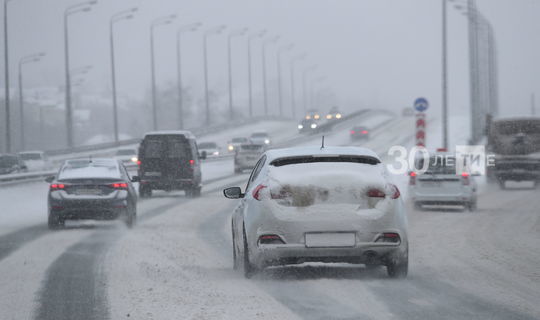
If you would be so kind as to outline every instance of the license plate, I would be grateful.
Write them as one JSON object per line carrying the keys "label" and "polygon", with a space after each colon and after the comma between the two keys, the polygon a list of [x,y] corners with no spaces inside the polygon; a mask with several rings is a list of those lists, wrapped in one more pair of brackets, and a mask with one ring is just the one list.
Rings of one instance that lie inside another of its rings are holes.
{"label": "license plate", "polygon": [[145,172],[145,176],[157,177],[161,176],[161,172]]}
{"label": "license plate", "polygon": [[305,239],[306,247],[353,247],[356,242],[355,233],[343,232],[338,233],[305,233]]}
{"label": "license plate", "polygon": [[79,195],[99,195],[101,194],[101,190],[99,189],[79,189],[75,192]]}

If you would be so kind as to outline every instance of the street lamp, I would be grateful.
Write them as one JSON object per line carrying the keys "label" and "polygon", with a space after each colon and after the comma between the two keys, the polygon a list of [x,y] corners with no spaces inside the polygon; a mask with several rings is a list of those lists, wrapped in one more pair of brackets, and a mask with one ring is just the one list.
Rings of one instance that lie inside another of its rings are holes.
{"label": "street lamp", "polygon": [[210,116],[210,107],[208,81],[208,68],[207,45],[207,40],[210,35],[219,34],[227,27],[223,25],[211,28],[205,31],[203,38],[203,43],[204,65],[204,73],[205,95],[205,109],[206,117],[205,121],[207,126],[209,126],[211,121]]}
{"label": "street lamp", "polygon": [[96,4],[98,0],[90,0],[92,1],[87,1],[67,7],[64,13],[64,36],[65,66],[65,102],[66,114],[67,144],[68,148],[72,148],[74,146],[73,125],[73,120],[71,100],[71,91],[69,57],[69,41],[68,18],[72,15],[77,13],[86,12],[90,11],[92,6]]}
{"label": "street lamp", "polygon": [[177,76],[178,98],[178,118],[179,128],[182,129],[184,128],[183,111],[183,98],[182,85],[182,81],[181,44],[181,35],[185,32],[193,32],[197,30],[203,23],[193,23],[187,25],[181,26],[177,31],[177,44],[176,48],[177,52]]}
{"label": "street lamp", "polygon": [[275,43],[279,40],[280,36],[276,36],[269,38],[264,41],[262,47],[262,70],[263,84],[264,106],[264,113],[266,117],[268,114],[268,99],[266,69],[266,48],[268,44]]}
{"label": "street lamp", "polygon": [[8,3],[13,0],[4,0],[4,60],[5,70],[4,74],[5,78],[5,114],[6,146],[6,152],[11,153],[11,139],[10,116],[10,101],[9,68],[9,49],[8,26]]}
{"label": "street lamp", "polygon": [[115,142],[119,142],[118,116],[117,100],[116,83],[115,59],[114,42],[114,25],[118,22],[124,20],[133,19],[133,13],[137,11],[137,8],[132,8],[127,10],[121,11],[113,15],[110,20],[109,27],[110,48],[111,66],[112,97],[113,107],[113,116],[114,138]]}
{"label": "street lamp", "polygon": [[295,64],[300,61],[305,59],[308,56],[304,53],[296,56],[292,58],[290,63],[291,91],[291,105],[292,115],[294,119],[296,116],[296,103],[295,94],[296,96],[295,89]]}
{"label": "street lamp", "polygon": [[231,43],[233,37],[237,37],[245,35],[247,31],[247,27],[239,30],[229,33],[227,41],[228,63],[228,83],[229,103],[229,107],[230,119],[232,122],[233,118],[233,100],[232,77],[232,47]]}
{"label": "street lamp", "polygon": [[154,30],[157,26],[166,25],[171,23],[176,17],[176,15],[170,15],[158,18],[152,21],[150,28],[150,41],[151,73],[151,81],[152,103],[153,130],[158,130],[157,109],[157,95],[156,88],[155,65]]}
{"label": "street lamp", "polygon": [[278,49],[277,54],[277,63],[278,85],[278,90],[279,110],[279,114],[282,118],[283,114],[283,107],[282,86],[282,74],[281,59],[281,55],[283,52],[292,50],[294,46],[294,44],[288,44],[290,45],[283,46]]}
{"label": "street lamp", "polygon": [[22,66],[29,63],[36,62],[40,61],[42,57],[44,57],[46,53],[38,53],[30,55],[24,57],[19,60],[18,69],[18,83],[19,93],[20,115],[20,127],[21,151],[24,151],[26,149],[25,128],[25,121],[24,102],[23,87],[23,83]]}
{"label": "street lamp", "polygon": [[307,98],[307,77],[308,73],[316,69],[318,67],[315,65],[313,65],[309,67],[304,69],[303,72],[302,83],[303,89],[302,87],[303,93],[303,105],[304,113],[308,112],[307,111],[307,107],[308,103]]}
{"label": "street lamp", "polygon": [[252,79],[251,48],[251,44],[253,39],[262,37],[266,34],[266,30],[263,30],[259,32],[254,34],[253,34],[248,37],[247,45],[248,61],[248,80],[249,102],[249,117],[251,118],[253,115],[253,105],[252,84]]}

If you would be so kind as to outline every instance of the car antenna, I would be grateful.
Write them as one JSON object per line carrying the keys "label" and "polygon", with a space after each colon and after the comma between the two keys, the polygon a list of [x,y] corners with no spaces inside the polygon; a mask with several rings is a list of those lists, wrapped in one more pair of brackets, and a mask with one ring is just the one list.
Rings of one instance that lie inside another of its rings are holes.
{"label": "car antenna", "polygon": [[324,144],[325,137],[323,134],[322,139],[322,144],[320,149],[322,149],[320,150],[324,149],[325,145]]}

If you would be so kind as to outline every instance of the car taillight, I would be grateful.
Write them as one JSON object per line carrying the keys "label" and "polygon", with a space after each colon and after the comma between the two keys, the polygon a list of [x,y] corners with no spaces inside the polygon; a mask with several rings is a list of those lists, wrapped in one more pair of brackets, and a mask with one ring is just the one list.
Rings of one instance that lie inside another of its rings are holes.
{"label": "car taillight", "polygon": [[383,242],[398,243],[401,241],[400,237],[398,233],[384,233],[380,235],[379,235],[376,240],[375,242]]}
{"label": "car taillight", "polygon": [[138,160],[137,163],[138,167],[139,166],[142,164],[141,160]]}
{"label": "car taillight", "polygon": [[470,185],[470,183],[469,174],[466,172],[464,172],[460,175],[462,175],[462,184],[465,185]]}
{"label": "car taillight", "polygon": [[369,132],[367,130],[363,130],[362,133],[362,134],[366,134]]}
{"label": "car taillight", "polygon": [[417,176],[416,172],[410,172],[409,177],[410,175],[409,185],[415,185],[416,183],[416,174]]}
{"label": "car taillight", "polygon": [[253,190],[252,194],[255,199],[260,201],[261,199],[261,195],[260,193],[262,189],[266,188],[266,186],[261,184],[260,184]]}
{"label": "car taillight", "polygon": [[[386,192],[380,189],[372,188],[374,189],[369,189],[367,193],[367,196],[371,198],[384,198],[388,195],[387,194]],[[396,199],[400,197],[400,192],[396,185],[390,184],[387,187],[389,194],[388,194],[391,198],[392,199]]]}
{"label": "car taillight", "polygon": [[51,190],[54,190],[65,189],[66,185],[65,187],[65,184],[51,184],[50,187]]}
{"label": "car taillight", "polygon": [[115,183],[108,185],[111,187],[115,189],[127,189],[128,186],[127,183],[119,182],[120,183]]}
{"label": "car taillight", "polygon": [[189,159],[189,163],[192,167],[195,163],[195,160],[191,159],[190,161]]}
{"label": "car taillight", "polygon": [[259,245],[262,244],[285,244],[285,243],[281,238],[280,236],[274,234],[270,234],[268,235],[264,235],[260,236],[258,241]]}
{"label": "car taillight", "polygon": [[355,132],[356,131],[352,130],[351,129],[350,134],[355,134]]}

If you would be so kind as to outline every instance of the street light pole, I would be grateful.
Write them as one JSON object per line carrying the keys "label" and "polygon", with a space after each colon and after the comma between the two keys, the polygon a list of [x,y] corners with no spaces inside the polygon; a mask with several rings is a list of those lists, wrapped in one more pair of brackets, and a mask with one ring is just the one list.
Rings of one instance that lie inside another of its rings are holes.
{"label": "street light pole", "polygon": [[285,51],[289,51],[290,49],[291,51],[294,46],[293,44],[289,44],[289,45],[279,48],[277,54],[277,63],[278,85],[278,90],[279,110],[279,114],[281,118],[283,115],[283,107],[282,86],[282,75],[281,58],[281,54]]}
{"label": "street light pole", "polygon": [[249,102],[249,117],[252,118],[253,116],[253,105],[252,84],[252,70],[251,45],[253,39],[262,37],[266,34],[266,30],[264,30],[258,33],[254,34],[253,34],[248,37],[247,45],[248,65],[248,80]]}
{"label": "street light pole", "polygon": [[182,79],[182,65],[181,42],[181,37],[184,32],[194,32],[203,24],[199,23],[193,23],[187,25],[181,26],[177,31],[176,45],[177,55],[177,72],[178,106],[178,124],[180,129],[184,129],[183,104],[183,97],[182,86],[183,88]]}
{"label": "street light pole", "polygon": [[228,64],[228,83],[229,105],[229,115],[231,122],[234,118],[233,113],[234,113],[233,106],[233,96],[232,73],[232,46],[231,42],[233,37],[242,36],[247,32],[247,28],[246,28],[236,31],[230,33],[227,40]]}
{"label": "street light pole", "polygon": [[24,57],[19,60],[18,69],[18,89],[19,93],[20,115],[20,139],[21,141],[20,150],[23,151],[26,149],[25,128],[25,118],[23,84],[22,66],[28,63],[41,61],[39,60],[46,54],[42,53],[38,53],[30,55]]}
{"label": "street light pole", "polygon": [[448,92],[447,59],[447,0],[442,0],[442,146],[444,149],[448,149]]}
{"label": "street light pole", "polygon": [[65,57],[64,61],[65,65],[65,100],[66,116],[67,144],[68,148],[72,148],[74,145],[73,118],[71,95],[70,63],[69,48],[69,34],[68,19],[71,15],[82,12],[87,12],[91,10],[91,6],[96,4],[98,0],[91,0],[67,7],[64,13],[64,53]]}
{"label": "street light pole", "polygon": [[266,69],[266,48],[269,43],[274,43],[279,40],[279,36],[275,36],[266,40],[263,42],[262,51],[262,71],[263,85],[264,107],[264,112],[265,116],[268,116],[268,99]]}
{"label": "street light pole", "polygon": [[291,105],[292,115],[294,119],[296,116],[296,103],[295,94],[296,96],[295,89],[295,63],[306,58],[306,54],[301,54],[291,59],[290,67],[290,71],[291,93]]}
{"label": "street light pole", "polygon": [[155,68],[155,59],[154,36],[154,29],[158,26],[170,24],[172,20],[176,18],[176,15],[170,15],[158,18],[152,21],[150,28],[150,47],[151,69],[151,83],[152,105],[152,117],[153,121],[152,124],[153,130],[158,130],[157,107],[157,96]]}
{"label": "street light pole", "polygon": [[5,78],[5,116],[6,144],[5,149],[7,153],[11,153],[11,134],[10,111],[10,100],[9,67],[9,54],[8,19],[8,3],[12,0],[4,0],[4,35],[4,62],[5,70],[4,74]]}
{"label": "street light pole", "polygon": [[110,36],[110,47],[111,69],[112,94],[113,110],[113,117],[114,139],[115,143],[119,141],[118,109],[117,104],[116,76],[115,66],[114,33],[114,24],[122,20],[125,20],[133,18],[133,13],[137,11],[137,8],[133,8],[131,9],[122,11],[117,13],[111,17],[109,26]]}
{"label": "street light pole", "polygon": [[209,35],[221,33],[225,28],[224,24],[207,30],[204,34],[203,39],[203,43],[204,73],[205,95],[205,111],[206,117],[205,122],[207,126],[210,126],[211,121],[210,116],[210,104],[209,97],[208,74],[208,68],[207,45],[207,40]]}

